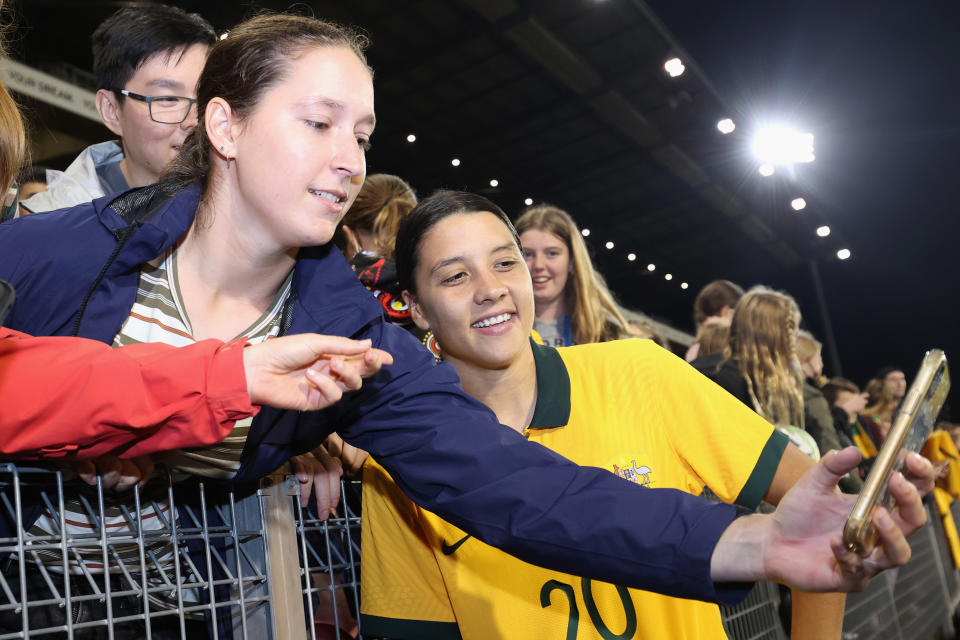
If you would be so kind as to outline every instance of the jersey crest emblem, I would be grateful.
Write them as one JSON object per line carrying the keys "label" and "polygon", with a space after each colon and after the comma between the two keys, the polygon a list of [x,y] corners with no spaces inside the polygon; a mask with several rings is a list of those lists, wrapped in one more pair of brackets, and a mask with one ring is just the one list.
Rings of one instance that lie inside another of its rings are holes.
{"label": "jersey crest emblem", "polygon": [[651,484],[651,477],[652,471],[647,465],[637,466],[635,458],[628,467],[628,465],[620,466],[616,464],[613,465],[613,473],[618,476],[624,479],[642,486],[647,486]]}

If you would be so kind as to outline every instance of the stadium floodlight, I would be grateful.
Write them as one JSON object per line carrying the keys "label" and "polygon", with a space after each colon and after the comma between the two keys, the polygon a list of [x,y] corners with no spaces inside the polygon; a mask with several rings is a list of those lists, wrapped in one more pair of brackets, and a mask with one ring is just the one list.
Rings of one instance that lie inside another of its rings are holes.
{"label": "stadium floodlight", "polygon": [[848,260],[851,256],[851,252],[848,248],[843,248],[838,250],[836,256],[841,260]]}
{"label": "stadium floodlight", "polygon": [[718,130],[723,134],[727,134],[731,133],[735,130],[736,126],[732,119],[728,118],[725,118],[718,121],[717,126]]}
{"label": "stadium floodlight", "polygon": [[682,282],[680,286],[681,286],[681,289],[685,290],[689,288],[689,284],[686,282]]}
{"label": "stadium floodlight", "polygon": [[607,241],[605,245],[606,249],[611,250],[613,249],[615,245],[613,241]]}
{"label": "stadium floodlight", "polygon": [[636,255],[635,253],[629,253],[627,257],[628,261],[635,261],[637,256]]}
{"label": "stadium floodlight", "polygon": [[830,226],[824,225],[817,228],[816,231],[817,236],[822,237],[828,237],[831,232]]}
{"label": "stadium floodlight", "polygon": [[581,232],[584,237],[588,237],[590,234],[591,233],[589,228],[585,228],[581,230]]}
{"label": "stadium floodlight", "polygon": [[667,273],[664,277],[666,281],[669,281],[673,279],[673,277],[671,273]]}
{"label": "stadium floodlight", "polygon": [[650,272],[651,272],[655,271],[656,267],[655,264],[651,263],[650,262],[647,266],[647,270]]}
{"label": "stadium floodlight", "polygon": [[796,211],[800,211],[804,209],[807,204],[804,198],[799,197],[791,200],[790,206]]}
{"label": "stadium floodlight", "polygon": [[670,77],[677,77],[683,74],[685,70],[685,67],[680,59],[676,57],[667,60],[664,64],[664,69]]}
{"label": "stadium floodlight", "polygon": [[762,177],[767,177],[771,176],[775,171],[775,167],[771,164],[766,163],[759,165],[758,171]]}
{"label": "stadium floodlight", "polygon": [[416,141],[416,135],[412,133],[407,135],[406,139],[408,143],[412,143]]}
{"label": "stadium floodlight", "polygon": [[755,135],[752,145],[753,152],[762,163],[776,165],[788,165],[796,163],[808,163],[814,161],[814,137],[812,133],[802,133],[790,128],[780,125],[772,125],[760,128]]}
{"label": "stadium floodlight", "polygon": [[451,161],[451,165],[454,167],[459,167],[461,163],[460,159],[458,158],[453,158]]}
{"label": "stadium floodlight", "polygon": [[494,187],[495,188],[499,186],[499,181],[496,179],[491,179],[489,182],[490,187]]}
{"label": "stadium floodlight", "polygon": [[529,206],[533,204],[533,199],[528,197],[524,200],[524,204],[527,206]]}

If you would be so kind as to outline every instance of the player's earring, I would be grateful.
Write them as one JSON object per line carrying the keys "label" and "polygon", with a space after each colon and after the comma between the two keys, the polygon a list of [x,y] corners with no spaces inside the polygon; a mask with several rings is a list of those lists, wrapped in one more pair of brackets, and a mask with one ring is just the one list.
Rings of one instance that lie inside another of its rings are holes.
{"label": "player's earring", "polygon": [[439,343],[432,331],[427,331],[421,341],[424,346],[431,352],[437,362],[442,362],[443,358]]}

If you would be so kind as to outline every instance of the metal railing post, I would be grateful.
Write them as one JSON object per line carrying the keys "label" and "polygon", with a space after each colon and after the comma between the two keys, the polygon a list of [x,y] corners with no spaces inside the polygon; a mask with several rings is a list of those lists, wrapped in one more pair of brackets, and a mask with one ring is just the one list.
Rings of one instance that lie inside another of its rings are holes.
{"label": "metal railing post", "polygon": [[301,574],[298,558],[298,544],[294,521],[292,496],[298,495],[299,489],[295,476],[281,476],[273,475],[262,479],[260,492],[267,563],[267,571],[271,604],[271,619],[274,638],[286,640],[306,640],[306,622],[302,597]]}

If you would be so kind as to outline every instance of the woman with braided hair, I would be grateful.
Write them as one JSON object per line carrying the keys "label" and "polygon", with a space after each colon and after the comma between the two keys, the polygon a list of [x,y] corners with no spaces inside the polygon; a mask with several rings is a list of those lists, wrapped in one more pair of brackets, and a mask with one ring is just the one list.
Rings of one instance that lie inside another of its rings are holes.
{"label": "woman with braided hair", "polygon": [[815,459],[819,459],[819,451],[814,440],[804,429],[803,374],[797,355],[797,342],[800,319],[800,312],[793,298],[786,293],[778,292],[763,286],[756,286],[749,290],[736,305],[731,321],[728,345],[722,353],[697,359],[692,365],[720,385],[769,422],[788,434],[803,451]]}

